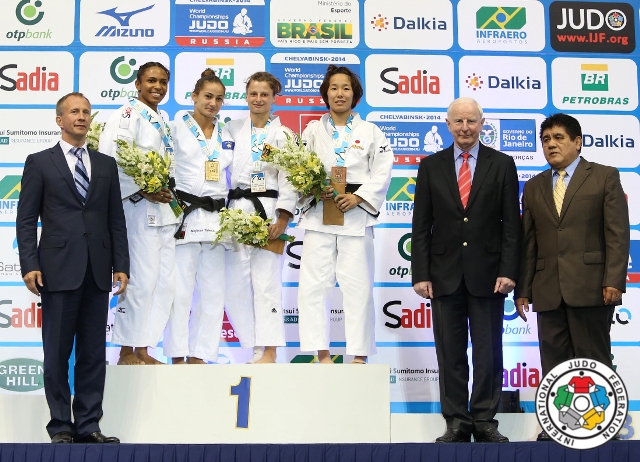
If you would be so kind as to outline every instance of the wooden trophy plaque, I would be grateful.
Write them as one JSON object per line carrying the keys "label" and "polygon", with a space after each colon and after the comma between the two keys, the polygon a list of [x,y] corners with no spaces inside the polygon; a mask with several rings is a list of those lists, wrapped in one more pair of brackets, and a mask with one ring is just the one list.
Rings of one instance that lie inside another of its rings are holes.
{"label": "wooden trophy plaque", "polygon": [[[323,224],[328,225],[344,226],[344,212],[341,211],[333,200],[323,201]],[[338,194],[345,194],[347,169],[344,167],[333,166],[331,170],[331,180],[330,184]]]}

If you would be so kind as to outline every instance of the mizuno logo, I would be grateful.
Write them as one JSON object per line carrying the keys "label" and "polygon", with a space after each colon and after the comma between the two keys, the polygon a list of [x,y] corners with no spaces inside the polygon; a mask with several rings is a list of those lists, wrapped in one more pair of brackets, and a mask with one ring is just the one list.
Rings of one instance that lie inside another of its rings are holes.
{"label": "mizuno logo", "polygon": [[134,11],[123,13],[117,13],[116,11],[117,7],[97,13],[98,14],[104,14],[112,17],[118,21],[122,27],[128,27],[130,19],[133,15],[152,9],[156,5],[154,4],[147,7]]}

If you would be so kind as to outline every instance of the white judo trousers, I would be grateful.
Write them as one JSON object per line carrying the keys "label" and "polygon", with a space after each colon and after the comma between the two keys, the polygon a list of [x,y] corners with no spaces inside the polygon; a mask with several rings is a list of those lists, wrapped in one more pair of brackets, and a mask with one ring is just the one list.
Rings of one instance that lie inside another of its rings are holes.
{"label": "white judo trousers", "polygon": [[368,356],[376,353],[375,338],[375,317],[373,296],[374,264],[373,230],[369,226],[365,232],[365,236],[346,236],[307,230],[305,232],[300,269],[298,299],[300,345],[301,351],[330,350],[330,335],[328,305],[337,280],[343,296],[343,310],[345,326],[346,355]]}
{"label": "white judo trousers", "polygon": [[[209,242],[192,242],[176,246],[176,286],[174,306],[165,332],[163,344],[165,357],[180,357],[189,356],[213,362],[217,361],[224,314],[225,260],[225,247],[219,244],[213,245]],[[198,292],[194,297],[194,289]]]}
{"label": "white judo trousers", "polygon": [[175,287],[175,225],[169,226],[153,227],[147,226],[147,208],[144,200],[135,204],[129,201],[122,202],[126,220],[130,259],[130,278],[126,291],[119,296],[113,334],[112,343],[135,347],[156,347],[161,338],[170,313]]}
{"label": "white judo trousers", "polygon": [[[178,221],[168,204],[156,204],[143,199],[135,204],[128,199],[140,189],[131,178],[119,168],[119,175],[123,205],[126,220],[130,259],[130,276],[127,291],[118,298],[112,342],[131,347],[156,347],[160,340],[169,316],[174,295],[175,285],[175,240],[173,236]],[[120,139],[135,143],[143,151],[154,151],[164,154],[163,138],[156,127],[126,104],[111,115],[100,138],[99,151],[116,158],[117,149],[115,140]],[[145,108],[159,121],[164,134],[168,129],[161,116],[148,107]]]}

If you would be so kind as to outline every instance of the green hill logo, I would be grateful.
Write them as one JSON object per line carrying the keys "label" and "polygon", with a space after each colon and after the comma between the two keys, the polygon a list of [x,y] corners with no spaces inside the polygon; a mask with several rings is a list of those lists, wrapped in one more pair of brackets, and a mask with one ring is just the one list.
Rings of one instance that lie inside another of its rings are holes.
{"label": "green hill logo", "polygon": [[43,362],[34,359],[24,358],[16,358],[7,360],[0,362],[0,388],[10,391],[17,392],[29,392],[38,390],[44,387],[43,370]]}

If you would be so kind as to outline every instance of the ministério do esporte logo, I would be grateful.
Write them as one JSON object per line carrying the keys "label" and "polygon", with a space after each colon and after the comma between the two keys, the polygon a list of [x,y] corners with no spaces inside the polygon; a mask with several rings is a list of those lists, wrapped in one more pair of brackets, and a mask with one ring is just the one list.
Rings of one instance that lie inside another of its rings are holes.
{"label": "minist\u00e9rio do esporte logo", "polygon": [[628,410],[628,396],[624,383],[618,374],[606,365],[592,359],[576,358],[562,363],[551,370],[543,379],[536,393],[536,412],[540,425],[554,441],[566,447],[574,449],[590,449],[601,445],[613,439],[624,426]]}

